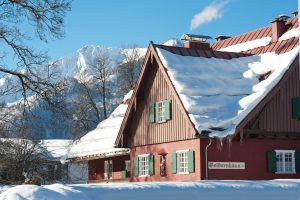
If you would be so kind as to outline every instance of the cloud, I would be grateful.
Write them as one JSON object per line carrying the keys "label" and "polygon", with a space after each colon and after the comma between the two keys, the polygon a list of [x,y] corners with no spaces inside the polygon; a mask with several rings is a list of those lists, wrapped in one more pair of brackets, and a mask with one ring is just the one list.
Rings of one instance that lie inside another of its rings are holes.
{"label": "cloud", "polygon": [[215,1],[206,7],[198,13],[194,15],[193,19],[191,21],[190,29],[191,31],[194,30],[203,24],[208,23],[214,20],[219,19],[223,17],[223,9],[229,2],[229,0],[224,0],[226,1]]}

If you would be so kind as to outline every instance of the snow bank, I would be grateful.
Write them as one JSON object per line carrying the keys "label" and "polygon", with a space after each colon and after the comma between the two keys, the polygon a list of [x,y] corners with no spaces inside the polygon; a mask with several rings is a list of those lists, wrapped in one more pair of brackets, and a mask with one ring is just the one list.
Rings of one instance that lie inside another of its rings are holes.
{"label": "snow bank", "polygon": [[11,185],[0,185],[0,194],[9,189],[15,186]]}
{"label": "snow bank", "polygon": [[265,37],[263,38],[257,39],[252,41],[248,41],[243,43],[238,44],[226,47],[226,48],[219,49],[218,51],[233,52],[240,52],[245,51],[259,47],[264,46],[265,46],[271,43],[272,39],[271,37]]}
{"label": "snow bank", "polygon": [[7,190],[0,195],[0,200],[78,200],[117,200],[136,199],[151,200],[155,199],[174,200],[193,200],[197,199],[222,200],[285,200],[300,200],[300,180],[274,180],[272,181],[205,181],[183,182],[155,182],[133,183],[96,184],[86,185],[64,185],[58,184],[42,186],[22,185]]}
{"label": "snow bank", "polygon": [[[185,56],[177,55],[163,49],[156,48],[159,56],[169,75],[192,121],[199,132],[203,130],[211,130],[210,136],[224,137],[234,133],[236,127],[247,115],[268,93],[278,82],[282,77],[298,53],[298,47],[289,52],[284,54],[278,55],[274,53],[267,53],[262,55],[237,58],[227,60],[225,59],[209,58]],[[269,71],[273,72],[266,80],[259,82],[258,78]]]}

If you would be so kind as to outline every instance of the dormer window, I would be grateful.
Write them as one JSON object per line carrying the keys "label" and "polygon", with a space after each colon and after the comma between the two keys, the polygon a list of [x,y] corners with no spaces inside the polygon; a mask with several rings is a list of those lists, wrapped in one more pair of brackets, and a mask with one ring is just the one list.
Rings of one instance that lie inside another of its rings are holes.
{"label": "dormer window", "polygon": [[149,119],[150,123],[159,123],[166,122],[166,121],[171,119],[171,105],[170,100],[165,100],[163,101],[159,101],[154,103],[150,103],[149,112]]}

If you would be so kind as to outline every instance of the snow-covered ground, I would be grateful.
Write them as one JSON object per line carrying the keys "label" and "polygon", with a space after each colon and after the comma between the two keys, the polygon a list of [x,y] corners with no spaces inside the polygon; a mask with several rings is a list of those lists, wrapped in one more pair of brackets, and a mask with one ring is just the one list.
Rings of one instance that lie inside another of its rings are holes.
{"label": "snow-covered ground", "polygon": [[0,200],[114,200],[139,199],[148,200],[159,199],[170,200],[205,200],[260,200],[300,200],[300,180],[273,180],[271,181],[205,181],[183,182],[154,182],[132,183],[105,184],[75,185],[66,185],[56,184],[43,186],[23,185],[13,187],[0,194]]}

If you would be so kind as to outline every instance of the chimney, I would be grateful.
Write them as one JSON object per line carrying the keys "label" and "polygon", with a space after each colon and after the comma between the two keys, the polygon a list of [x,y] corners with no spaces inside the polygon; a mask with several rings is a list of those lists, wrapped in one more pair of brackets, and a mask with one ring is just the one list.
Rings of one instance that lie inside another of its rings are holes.
{"label": "chimney", "polygon": [[213,38],[209,37],[211,36],[197,35],[189,34],[185,34],[181,36],[181,40],[183,40],[185,41],[183,45],[183,47],[188,48],[195,49],[206,50],[210,49],[210,44],[206,41]]}
{"label": "chimney", "polygon": [[277,42],[279,38],[284,32],[286,30],[286,26],[285,23],[288,18],[289,18],[288,16],[280,15],[271,22],[272,24],[272,42]]}
{"label": "chimney", "polygon": [[219,36],[215,37],[216,41],[218,42],[222,40],[224,40],[230,38],[231,38],[231,36],[221,35],[217,35]]}
{"label": "chimney", "polygon": [[298,11],[297,10],[291,13],[293,16],[293,17],[297,17],[298,15]]}

